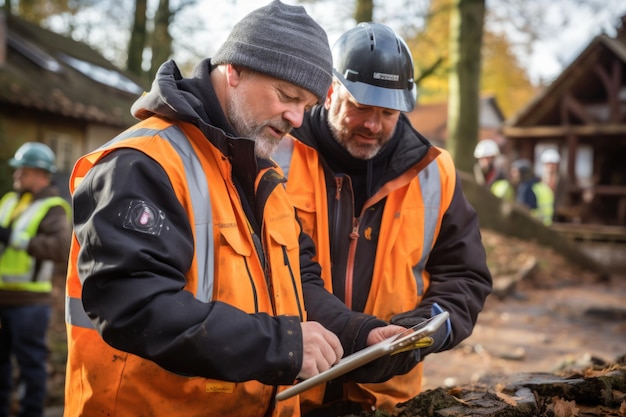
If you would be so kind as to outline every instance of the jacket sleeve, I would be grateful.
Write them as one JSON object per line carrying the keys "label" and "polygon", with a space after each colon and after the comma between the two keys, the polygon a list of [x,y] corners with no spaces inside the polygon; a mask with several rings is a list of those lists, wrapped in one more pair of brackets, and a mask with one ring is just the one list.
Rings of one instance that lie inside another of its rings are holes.
{"label": "jacket sleeve", "polygon": [[414,310],[395,317],[392,322],[407,324],[414,324],[432,316],[438,311],[443,310],[450,313],[451,332],[446,336],[443,326],[435,336],[435,343],[431,348],[421,349],[422,357],[430,352],[447,350],[457,345],[471,334],[479,313],[492,289],[492,278],[486,262],[486,255],[481,238],[477,214],[462,192],[461,184],[457,177],[451,202],[443,216],[440,232],[425,267],[430,276],[430,285],[419,306]]}
{"label": "jacket sleeve", "polygon": [[[82,300],[85,311],[104,340],[113,347],[150,360],[173,373],[232,381],[257,380],[266,384],[291,384],[302,367],[302,337],[299,318],[289,316],[273,317],[264,313],[250,314],[222,302],[202,302],[185,289],[185,272],[189,270],[194,254],[194,243],[188,217],[176,196],[165,171],[154,161],[141,152],[124,149],[111,152],[93,167],[74,193],[74,220],[76,237],[81,246],[77,266],[83,286]],[[149,211],[140,213],[131,211],[138,206],[150,208],[155,216],[150,216]]]}

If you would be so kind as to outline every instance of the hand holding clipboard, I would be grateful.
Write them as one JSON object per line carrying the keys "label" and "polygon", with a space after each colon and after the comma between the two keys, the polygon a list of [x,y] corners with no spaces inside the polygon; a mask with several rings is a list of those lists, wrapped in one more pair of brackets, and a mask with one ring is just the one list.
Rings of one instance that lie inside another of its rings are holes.
{"label": "hand holding clipboard", "polygon": [[332,367],[277,394],[276,401],[284,400],[301,393],[319,384],[332,380],[374,360],[384,356],[428,346],[432,343],[431,335],[449,319],[449,313],[445,311],[400,333],[345,357]]}

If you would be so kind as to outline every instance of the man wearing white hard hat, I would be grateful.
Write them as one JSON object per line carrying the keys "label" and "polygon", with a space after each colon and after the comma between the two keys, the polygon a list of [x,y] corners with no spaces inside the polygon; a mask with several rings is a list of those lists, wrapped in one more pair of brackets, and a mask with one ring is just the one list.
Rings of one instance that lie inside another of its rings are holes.
{"label": "man wearing white hard hat", "polygon": [[555,149],[549,148],[544,151],[541,155],[540,160],[542,164],[542,174],[541,179],[554,191],[556,191],[556,188],[559,177],[559,170],[560,157],[559,153]]}
{"label": "man wearing white hard hat", "polygon": [[474,167],[474,176],[478,184],[483,185],[491,190],[493,194],[500,198],[511,201],[514,199],[514,190],[503,171],[496,165],[496,159],[500,154],[500,150],[498,145],[493,139],[484,139],[479,141],[474,150],[474,157],[478,160]]}
{"label": "man wearing white hard hat", "polygon": [[542,152],[540,157],[541,167],[541,180],[552,189],[554,196],[554,215],[556,219],[558,219],[559,213],[559,209],[564,203],[567,197],[566,189],[566,185],[560,174],[560,163],[561,159],[558,150],[552,148],[548,148]]}

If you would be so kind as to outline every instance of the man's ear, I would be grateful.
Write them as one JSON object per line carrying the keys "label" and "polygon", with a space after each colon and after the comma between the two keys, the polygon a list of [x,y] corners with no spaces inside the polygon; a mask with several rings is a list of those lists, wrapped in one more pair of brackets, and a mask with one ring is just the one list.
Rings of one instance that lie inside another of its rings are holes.
{"label": "man's ear", "polygon": [[227,64],[226,67],[226,76],[229,86],[234,87],[239,84],[239,83],[241,79],[241,68],[236,66],[232,64]]}
{"label": "man's ear", "polygon": [[328,110],[330,109],[330,105],[332,100],[331,97],[333,93],[334,89],[334,83],[331,83],[331,84],[327,92],[327,93],[324,104],[325,109]]}

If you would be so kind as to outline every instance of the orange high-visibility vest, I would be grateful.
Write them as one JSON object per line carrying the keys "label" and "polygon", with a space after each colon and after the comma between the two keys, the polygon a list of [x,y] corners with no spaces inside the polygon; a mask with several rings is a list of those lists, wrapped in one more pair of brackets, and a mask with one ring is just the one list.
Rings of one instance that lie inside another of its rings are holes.
{"label": "orange high-visibility vest", "polygon": [[[299,227],[283,187],[277,187],[268,198],[264,215],[263,239],[271,275],[271,289],[266,281],[262,265],[255,252],[252,235],[242,219],[246,218],[229,175],[230,163],[194,125],[184,123],[173,125],[156,117],[152,117],[131,128],[103,147],[81,158],[75,166],[70,179],[70,189],[72,193],[89,171],[102,157],[118,148],[133,148],[145,153],[163,167],[181,204],[186,210],[194,236],[195,255],[190,270],[186,272],[186,290],[202,301],[220,300],[250,313],[262,312],[274,315],[290,315],[305,318],[301,287],[298,237]],[[184,417],[231,416],[264,416],[274,401],[274,387],[251,381],[239,383],[174,374],[141,357],[118,350],[105,343],[82,310],[81,297],[82,283],[76,267],[80,244],[73,235],[66,290],[66,315],[68,339],[68,356],[65,399],[65,416],[119,416]],[[273,416],[300,416],[298,399],[277,402]],[[232,279],[249,270],[250,280]],[[231,366],[245,366],[245,358]],[[285,261],[285,254],[289,260],[291,271]]]}
{"label": "orange high-visibility vest", "polygon": [[[451,203],[456,181],[455,167],[448,152],[433,147],[424,159],[401,176],[386,184],[367,202],[364,209],[386,197],[380,230],[371,286],[364,311],[388,322],[394,315],[414,309],[420,302],[429,285],[429,275],[425,268],[426,262],[439,233],[443,215]],[[288,176],[287,191],[296,209],[304,231],[312,237],[316,244],[317,260],[322,265],[322,275],[327,289],[332,292],[332,286],[327,195],[324,171],[316,150],[299,141],[289,138],[283,140],[281,153],[277,158]],[[344,392],[348,400],[370,405],[392,411],[397,403],[407,401],[421,391],[422,367],[421,362],[409,373],[394,377],[387,382],[374,384],[344,383]],[[324,386],[311,389],[301,395],[303,411],[322,405]]]}

